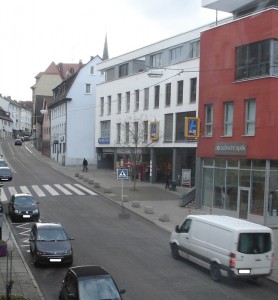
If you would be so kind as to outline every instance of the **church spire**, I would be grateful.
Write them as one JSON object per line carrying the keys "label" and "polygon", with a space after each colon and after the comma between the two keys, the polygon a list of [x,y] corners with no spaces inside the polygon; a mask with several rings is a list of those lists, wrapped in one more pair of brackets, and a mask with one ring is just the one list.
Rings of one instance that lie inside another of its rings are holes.
{"label": "church spire", "polygon": [[103,58],[101,59],[105,60],[109,59],[108,50],[107,39],[107,35],[106,33],[104,47],[103,54]]}

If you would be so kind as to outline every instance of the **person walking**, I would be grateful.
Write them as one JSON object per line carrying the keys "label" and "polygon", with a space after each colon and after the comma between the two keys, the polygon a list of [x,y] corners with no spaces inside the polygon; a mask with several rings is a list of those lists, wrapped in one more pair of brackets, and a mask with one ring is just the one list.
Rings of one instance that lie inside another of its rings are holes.
{"label": "person walking", "polygon": [[166,175],[165,188],[165,189],[169,189],[169,185],[170,177],[168,172]]}
{"label": "person walking", "polygon": [[88,170],[88,162],[84,157],[83,162],[83,173],[84,171],[87,172]]}

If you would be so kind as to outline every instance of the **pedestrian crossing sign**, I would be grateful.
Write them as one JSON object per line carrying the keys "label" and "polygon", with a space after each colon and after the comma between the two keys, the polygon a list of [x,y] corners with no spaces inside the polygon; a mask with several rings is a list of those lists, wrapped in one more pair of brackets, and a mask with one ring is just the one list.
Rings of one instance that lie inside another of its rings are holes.
{"label": "pedestrian crossing sign", "polygon": [[128,179],[128,169],[117,169],[117,179]]}

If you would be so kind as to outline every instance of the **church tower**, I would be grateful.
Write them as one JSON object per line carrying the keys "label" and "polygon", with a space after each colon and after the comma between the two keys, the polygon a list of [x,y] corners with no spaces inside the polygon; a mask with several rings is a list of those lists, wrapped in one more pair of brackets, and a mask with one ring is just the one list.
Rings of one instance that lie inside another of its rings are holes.
{"label": "church tower", "polygon": [[109,59],[108,49],[107,40],[107,35],[106,33],[104,47],[103,54],[103,58],[102,56],[103,61]]}

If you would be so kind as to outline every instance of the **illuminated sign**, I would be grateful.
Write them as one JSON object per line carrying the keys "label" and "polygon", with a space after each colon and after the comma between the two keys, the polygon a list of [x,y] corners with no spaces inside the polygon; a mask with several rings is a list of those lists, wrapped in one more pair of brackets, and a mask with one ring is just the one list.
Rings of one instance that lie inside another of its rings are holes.
{"label": "illuminated sign", "polygon": [[200,134],[200,118],[192,117],[186,117],[185,120],[185,137],[190,138],[199,138]]}
{"label": "illuminated sign", "polygon": [[158,140],[159,136],[159,131],[158,122],[150,122],[150,140]]}

